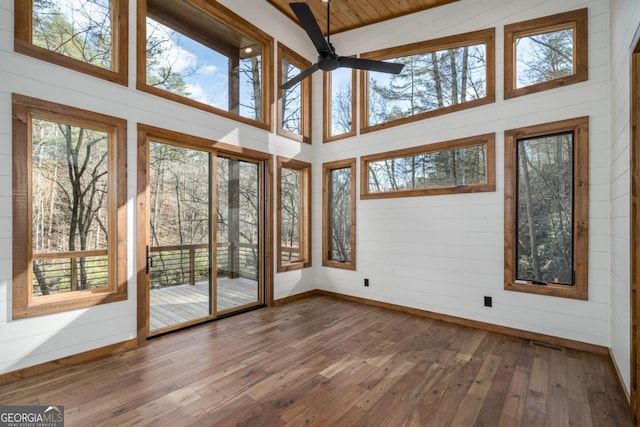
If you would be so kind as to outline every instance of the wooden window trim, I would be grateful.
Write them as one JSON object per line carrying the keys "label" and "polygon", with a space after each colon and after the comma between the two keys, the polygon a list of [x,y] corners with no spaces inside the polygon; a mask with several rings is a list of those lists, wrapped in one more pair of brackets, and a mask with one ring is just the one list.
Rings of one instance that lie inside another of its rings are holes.
{"label": "wooden window trim", "polygon": [[[127,242],[126,199],[127,195],[126,164],[127,157],[126,146],[126,121],[121,119],[50,102],[13,94],[12,98],[13,112],[12,126],[13,138],[12,148],[13,188],[13,319],[37,316],[93,306],[127,299]],[[31,119],[34,115],[38,117],[109,132],[109,151],[108,155],[109,175],[109,229],[112,235],[108,242],[110,287],[104,289],[73,291],[69,293],[32,298],[32,274],[31,179],[31,129]]]}
{"label": "wooden window trim", "polygon": [[[495,133],[486,134],[431,144],[380,153],[361,157],[360,162],[360,200],[374,199],[454,194],[495,191],[496,187],[495,178]],[[368,185],[369,181],[368,172],[370,163],[382,160],[387,160],[404,157],[476,146],[486,144],[486,172],[487,182],[480,184],[472,184],[461,186],[449,186],[404,190],[399,190],[377,193],[370,193]]]}
{"label": "wooden window trim", "polygon": [[136,88],[141,91],[208,112],[272,132],[272,109],[274,88],[273,69],[273,62],[274,40],[268,34],[217,2],[212,2],[205,0],[185,0],[190,4],[204,12],[212,18],[245,35],[262,46],[262,120],[258,121],[175,94],[163,89],[151,86],[146,83],[146,32],[147,0],[138,0],[137,6],[136,65]]}
{"label": "wooden window trim", "polygon": [[323,142],[326,143],[335,141],[354,136],[356,135],[356,80],[357,70],[353,69],[352,72],[351,99],[351,131],[344,133],[335,135],[331,135],[332,123],[332,72],[323,72],[323,84],[324,88],[323,93],[323,111],[324,115],[323,126]]}
{"label": "wooden window trim", "polygon": [[[277,156],[277,195],[278,199],[277,210],[277,240],[278,244],[277,261],[277,272],[282,272],[312,267],[311,250],[311,240],[312,236],[311,229],[311,218],[312,198],[311,191],[312,187],[311,182],[311,163],[304,162],[299,160]],[[282,168],[287,168],[294,169],[300,172],[302,177],[301,184],[301,225],[300,236],[301,242],[300,246],[301,254],[301,261],[289,262],[282,261],[282,251],[280,247],[282,240],[281,232],[282,228],[282,184]]]}
{"label": "wooden window trim", "polygon": [[[323,163],[322,176],[323,176],[322,233],[322,245],[323,253],[322,258],[323,266],[351,270],[356,270],[356,158],[352,158],[325,163]],[[329,203],[331,183],[331,171],[335,169],[347,168],[351,168],[351,233],[350,239],[351,247],[351,262],[340,262],[329,258],[330,220]]]}
{"label": "wooden window trim", "polygon": [[112,34],[113,39],[112,56],[112,70],[105,69],[67,56],[33,44],[32,40],[33,20],[32,12],[33,8],[33,0],[14,0],[14,6],[15,10],[14,17],[15,30],[14,35],[14,51],[23,54],[102,79],[126,86],[128,85],[128,0],[112,0],[112,19],[113,23]]}
{"label": "wooden window trim", "polygon": [[[588,116],[505,131],[505,184],[504,207],[505,211],[504,234],[505,241],[504,278],[504,289],[508,290],[584,300],[588,300],[588,238],[589,178]],[[526,139],[556,134],[565,132],[574,132],[573,149],[573,182],[574,186],[573,201],[574,216],[573,233],[573,262],[575,274],[573,286],[548,283],[544,286],[516,283],[516,253],[517,237],[515,229],[516,225],[517,182],[516,177],[517,169],[517,143],[519,139]]]}
{"label": "wooden window trim", "polygon": [[441,38],[366,53],[361,55],[362,58],[379,60],[383,60],[428,52],[481,44],[486,44],[486,93],[485,97],[414,115],[371,126],[368,125],[368,103],[369,99],[368,74],[365,70],[360,72],[360,133],[371,132],[463,110],[495,102],[495,28],[482,30]]}
{"label": "wooden window trim", "polygon": [[280,84],[285,82],[280,81],[283,72],[282,61],[285,60],[298,68],[302,71],[311,66],[311,62],[281,43],[278,43],[278,82],[279,80],[278,89],[277,118],[277,133],[282,136],[293,139],[300,142],[311,144],[312,96],[311,84],[312,80],[308,78],[303,79],[301,83],[301,122],[302,134],[299,134],[285,130],[282,126],[282,120],[284,112],[282,99],[284,91],[280,88]]}
{"label": "wooden window trim", "polygon": [[[505,35],[504,44],[505,59],[504,64],[504,98],[508,99],[572,84],[588,80],[588,8],[577,10],[507,25],[504,28]],[[517,88],[516,81],[517,77],[516,62],[516,43],[517,38],[570,28],[574,29],[574,56],[573,60],[574,74],[521,88]]]}

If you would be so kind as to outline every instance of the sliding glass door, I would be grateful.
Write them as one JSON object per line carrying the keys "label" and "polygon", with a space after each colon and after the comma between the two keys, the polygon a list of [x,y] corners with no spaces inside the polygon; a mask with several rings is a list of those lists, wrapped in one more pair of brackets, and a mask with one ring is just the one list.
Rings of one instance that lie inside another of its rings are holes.
{"label": "sliding glass door", "polygon": [[164,142],[148,140],[148,243],[145,248],[148,285],[148,334],[155,335],[264,304],[264,260],[263,235],[264,223],[264,161],[236,157],[219,152]]}

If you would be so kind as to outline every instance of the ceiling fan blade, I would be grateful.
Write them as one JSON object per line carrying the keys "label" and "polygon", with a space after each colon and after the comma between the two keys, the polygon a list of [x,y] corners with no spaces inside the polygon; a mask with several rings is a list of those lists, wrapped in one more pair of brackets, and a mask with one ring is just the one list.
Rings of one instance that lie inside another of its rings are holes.
{"label": "ceiling fan blade", "polygon": [[316,63],[307,68],[291,79],[280,86],[281,90],[287,90],[291,88],[313,73],[319,69],[318,64]]}
{"label": "ceiling fan blade", "polygon": [[345,67],[385,73],[395,74],[399,74],[405,66],[402,64],[368,59],[347,57],[339,57],[340,67]]}
{"label": "ceiling fan blade", "polygon": [[308,4],[303,2],[295,2],[289,4],[289,5],[295,14],[299,22],[315,46],[318,52],[325,52],[330,53],[333,51],[325,38]]}

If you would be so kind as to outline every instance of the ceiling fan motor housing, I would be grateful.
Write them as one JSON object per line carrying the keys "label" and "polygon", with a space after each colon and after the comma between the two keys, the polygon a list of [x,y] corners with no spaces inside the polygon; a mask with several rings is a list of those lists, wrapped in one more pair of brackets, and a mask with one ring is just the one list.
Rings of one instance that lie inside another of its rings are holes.
{"label": "ceiling fan motor housing", "polygon": [[317,62],[320,69],[324,71],[332,71],[340,67],[340,61],[338,56],[334,53],[330,53],[322,52],[318,57]]}

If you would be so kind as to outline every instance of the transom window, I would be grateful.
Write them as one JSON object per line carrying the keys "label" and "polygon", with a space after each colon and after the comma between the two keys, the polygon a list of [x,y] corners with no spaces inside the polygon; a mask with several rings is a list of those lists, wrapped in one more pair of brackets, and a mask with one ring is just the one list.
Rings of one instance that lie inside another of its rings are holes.
{"label": "transom window", "polygon": [[355,177],[356,159],[352,158],[323,164],[323,265],[332,267],[355,270],[356,222],[356,183]]}
{"label": "transom window", "polygon": [[495,191],[495,134],[488,134],[473,137],[365,156],[361,157],[361,199],[417,196],[488,191]]}
{"label": "transom window", "polygon": [[[286,90],[279,89],[278,104],[278,133],[305,143],[311,143],[311,79],[307,78]],[[280,43],[278,44],[279,68],[279,85],[285,83],[312,64],[304,58]]]}
{"label": "transom window", "polygon": [[122,84],[127,84],[128,0],[59,0],[54,2],[45,0],[15,0],[15,51],[55,63],[59,65]]}
{"label": "transom window", "polygon": [[361,55],[366,58],[381,60],[405,64],[403,71],[397,75],[373,72],[362,72],[361,126],[363,132],[371,131],[475,106],[493,102],[495,98],[494,77],[494,28],[465,34],[388,49]]}
{"label": "transom window", "polygon": [[505,136],[505,289],[582,299],[587,299],[588,225],[588,117],[507,131]]}
{"label": "transom window", "polygon": [[14,318],[33,316],[126,299],[126,213],[124,207],[126,199],[126,124],[123,120],[20,96],[14,95],[13,183],[14,187]]}
{"label": "transom window", "polygon": [[588,36],[587,25],[588,17],[587,8],[574,11],[536,19],[505,26],[505,99],[588,80]]}
{"label": "transom window", "polygon": [[158,0],[141,0],[138,21],[138,88],[145,91],[228,117],[265,128],[270,128],[270,94],[264,83],[270,79],[271,58],[273,42],[271,38],[249,23],[217,3],[181,0],[171,2]]}
{"label": "transom window", "polygon": [[278,230],[279,235],[278,272],[311,267],[311,164],[297,160],[278,157]]}

